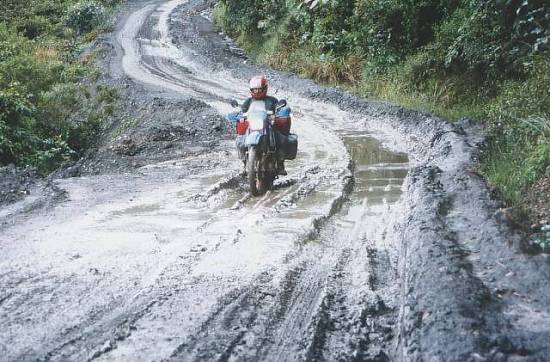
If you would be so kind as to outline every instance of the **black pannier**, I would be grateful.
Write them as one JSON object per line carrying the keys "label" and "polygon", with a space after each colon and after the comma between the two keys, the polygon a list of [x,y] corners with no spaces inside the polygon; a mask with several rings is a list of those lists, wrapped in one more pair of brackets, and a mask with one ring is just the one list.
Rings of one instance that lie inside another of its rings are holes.
{"label": "black pannier", "polygon": [[285,159],[290,160],[294,160],[296,157],[298,145],[298,138],[296,134],[295,134],[290,133],[287,137],[288,141],[287,142],[286,152]]}

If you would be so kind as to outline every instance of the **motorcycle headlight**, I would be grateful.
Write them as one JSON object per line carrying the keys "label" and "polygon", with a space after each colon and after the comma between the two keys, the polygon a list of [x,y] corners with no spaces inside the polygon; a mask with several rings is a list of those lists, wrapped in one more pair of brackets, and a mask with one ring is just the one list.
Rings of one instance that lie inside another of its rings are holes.
{"label": "motorcycle headlight", "polygon": [[262,130],[264,127],[264,120],[265,120],[267,116],[266,112],[256,112],[249,114],[247,118],[249,123],[249,129],[252,130]]}

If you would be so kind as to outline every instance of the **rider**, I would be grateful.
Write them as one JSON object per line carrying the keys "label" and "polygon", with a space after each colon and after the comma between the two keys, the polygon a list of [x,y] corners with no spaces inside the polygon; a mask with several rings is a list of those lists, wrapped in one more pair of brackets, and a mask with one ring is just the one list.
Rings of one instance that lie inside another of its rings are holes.
{"label": "rider", "polygon": [[[273,115],[275,114],[278,101],[275,97],[269,96],[267,94],[268,86],[268,82],[265,76],[259,75],[252,78],[249,83],[250,95],[252,96],[245,100],[241,107],[241,111],[245,113],[254,108],[259,107],[263,108],[267,111],[271,111]],[[286,137],[274,129],[274,130],[277,141],[278,174],[283,175],[288,174],[285,170],[284,165],[285,150],[284,145]]]}

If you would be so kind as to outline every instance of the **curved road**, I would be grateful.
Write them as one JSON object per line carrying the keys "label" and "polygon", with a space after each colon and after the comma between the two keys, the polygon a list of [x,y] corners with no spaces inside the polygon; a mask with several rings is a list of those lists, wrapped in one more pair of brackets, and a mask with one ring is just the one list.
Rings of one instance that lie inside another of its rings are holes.
{"label": "curved road", "polygon": [[[366,360],[541,361],[550,356],[550,265],[546,256],[519,253],[523,240],[494,216],[496,207],[483,181],[471,170],[481,136],[469,122],[448,124],[428,115],[385,104],[360,100],[268,69],[277,98],[286,98],[294,110],[293,129],[299,136],[299,157],[286,165],[290,175],[277,180],[273,190],[257,199],[249,196],[232,141],[222,141],[209,151],[161,162],[153,162],[130,171],[53,180],[67,195],[53,206],[35,207],[42,199],[36,194],[0,210],[0,361],[72,360],[139,361],[144,360],[359,361]],[[198,10],[205,2],[198,0],[134,0],[125,5],[111,39],[115,43],[109,67],[112,78],[134,86],[128,92],[147,100],[157,96],[184,103],[157,102],[170,115],[172,104],[207,105],[222,115],[230,110],[229,98],[246,98],[246,75],[255,69],[230,52],[214,53],[234,45],[214,32]],[[117,161],[99,152],[100,165]],[[141,159],[155,156],[144,152]]]}
{"label": "curved road", "polygon": [[[3,360],[216,360],[239,359],[266,360],[340,360],[386,358],[393,347],[394,327],[397,319],[395,262],[397,250],[393,225],[403,217],[398,199],[408,166],[407,155],[386,150],[372,135],[354,125],[353,116],[333,107],[281,91],[277,95],[288,99],[295,113],[294,130],[300,137],[299,158],[288,164],[289,176],[278,181],[275,190],[260,198],[251,198],[243,187],[230,142],[223,147],[228,150],[142,167],[136,173],[75,178],[56,181],[68,193],[68,200],[44,214],[30,214],[20,223],[2,229],[1,242],[0,354]],[[193,51],[172,45],[168,24],[172,10],[186,1],[175,0],[142,4],[131,12],[116,36],[123,53],[120,65],[125,74],[146,87],[202,100],[223,113],[229,111],[228,98],[244,98],[246,80],[233,78],[226,72],[208,71],[193,59]],[[190,166],[212,164],[208,171],[184,176]]]}

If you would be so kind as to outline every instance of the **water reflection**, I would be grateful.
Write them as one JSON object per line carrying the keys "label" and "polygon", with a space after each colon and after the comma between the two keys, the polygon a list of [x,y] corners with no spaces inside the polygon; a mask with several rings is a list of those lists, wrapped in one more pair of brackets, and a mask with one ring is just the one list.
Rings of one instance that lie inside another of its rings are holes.
{"label": "water reflection", "polygon": [[367,134],[361,133],[348,133],[343,136],[343,140],[350,153],[355,165],[355,189],[352,198],[361,200],[366,198],[370,205],[385,203],[392,203],[397,201],[401,194],[401,186],[408,170],[408,158],[406,154],[392,152],[382,146],[380,142]]}

